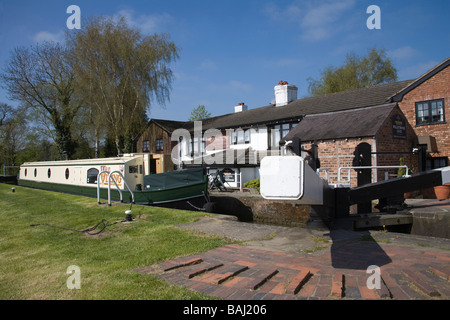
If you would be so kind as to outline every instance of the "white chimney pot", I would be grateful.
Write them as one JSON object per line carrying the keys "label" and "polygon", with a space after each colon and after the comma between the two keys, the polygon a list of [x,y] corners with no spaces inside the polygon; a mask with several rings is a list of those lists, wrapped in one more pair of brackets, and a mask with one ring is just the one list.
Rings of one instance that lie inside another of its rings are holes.
{"label": "white chimney pot", "polygon": [[275,97],[275,106],[277,107],[286,105],[291,102],[295,100],[297,100],[297,94],[298,88],[294,85],[287,84],[287,82],[284,82],[280,81],[278,85],[274,87]]}
{"label": "white chimney pot", "polygon": [[236,107],[235,105],[235,113],[239,112],[246,111],[248,110],[248,106],[243,103],[239,103]]}

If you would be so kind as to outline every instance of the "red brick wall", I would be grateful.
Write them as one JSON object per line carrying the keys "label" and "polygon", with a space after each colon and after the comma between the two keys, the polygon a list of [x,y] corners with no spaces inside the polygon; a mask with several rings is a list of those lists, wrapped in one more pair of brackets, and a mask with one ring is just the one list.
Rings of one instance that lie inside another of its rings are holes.
{"label": "red brick wall", "polygon": [[[411,125],[405,120],[406,128],[406,139],[393,138],[391,118],[399,114],[404,120],[405,118],[399,108],[395,108],[378,132],[376,136],[376,151],[379,152],[399,152],[399,153],[387,154],[377,154],[376,165],[381,166],[396,166],[400,165],[400,158],[403,158],[404,164],[407,165],[410,173],[418,172],[418,156],[411,153],[416,142],[416,135]],[[394,177],[398,174],[398,169],[378,169],[378,181],[381,181],[385,179],[385,172],[389,173],[390,177]],[[407,154],[400,153],[400,152],[408,152]]]}
{"label": "red brick wall", "polygon": [[[316,141],[316,145],[318,146],[318,157],[319,155],[321,169],[327,169],[329,174],[329,183],[332,184],[343,183],[344,181],[348,181],[348,170],[341,170],[341,181],[338,181],[338,167],[348,167],[352,166],[352,162],[354,157],[353,153],[357,145],[363,142],[373,145],[373,138],[356,138],[354,139],[338,139],[332,140]],[[357,186],[356,179],[356,170],[350,170],[351,187]],[[305,143],[301,145],[306,149],[310,149],[312,143]],[[325,172],[321,172],[320,175],[325,178]]]}
{"label": "red brick wall", "polygon": [[[431,154],[431,156],[448,157],[450,156],[450,77],[450,67],[447,67],[411,91],[404,95],[403,100],[398,104],[418,136],[430,135],[436,138],[438,153]],[[444,99],[445,113],[446,124],[425,125],[417,126],[416,122],[415,103],[418,102],[437,99]]]}
{"label": "red brick wall", "polygon": [[[391,117],[398,114],[402,115],[400,109],[395,108],[379,130],[375,137],[369,137],[316,141],[318,148],[318,153],[321,165],[321,169],[328,169],[330,184],[341,183],[348,180],[348,169],[341,170],[341,181],[338,181],[338,167],[351,167],[354,156],[354,150],[358,144],[365,142],[372,146],[372,152],[411,152],[415,141],[415,134],[413,129],[406,121],[406,139],[394,139],[392,132],[392,128]],[[417,156],[412,154],[378,154],[372,156],[372,165],[385,166],[396,166],[400,165],[400,158],[403,157],[405,163],[412,172],[417,172]],[[385,172],[388,171],[391,178],[397,175],[398,169],[378,169],[373,171],[372,182],[385,180]],[[356,177],[356,170],[350,169],[351,181],[351,187],[357,186]],[[311,148],[311,142],[302,144],[305,149]],[[325,178],[325,172],[321,172],[321,176]]]}

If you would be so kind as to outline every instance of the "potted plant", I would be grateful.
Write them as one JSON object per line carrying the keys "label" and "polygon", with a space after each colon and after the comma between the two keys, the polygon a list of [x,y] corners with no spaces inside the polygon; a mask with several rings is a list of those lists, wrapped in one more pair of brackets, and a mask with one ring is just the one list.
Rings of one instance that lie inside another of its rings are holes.
{"label": "potted plant", "polygon": [[447,184],[443,185],[434,187],[434,191],[437,199],[450,199],[450,184]]}

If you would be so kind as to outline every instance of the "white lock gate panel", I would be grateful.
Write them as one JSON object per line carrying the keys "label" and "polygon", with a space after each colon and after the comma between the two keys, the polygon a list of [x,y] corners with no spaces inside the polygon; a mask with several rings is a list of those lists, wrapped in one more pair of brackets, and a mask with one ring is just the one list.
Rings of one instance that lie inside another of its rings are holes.
{"label": "white lock gate panel", "polygon": [[323,195],[326,184],[302,158],[298,156],[268,156],[261,159],[260,170],[260,188],[261,194],[265,199],[278,200],[300,200],[301,203],[306,204],[323,205]]}

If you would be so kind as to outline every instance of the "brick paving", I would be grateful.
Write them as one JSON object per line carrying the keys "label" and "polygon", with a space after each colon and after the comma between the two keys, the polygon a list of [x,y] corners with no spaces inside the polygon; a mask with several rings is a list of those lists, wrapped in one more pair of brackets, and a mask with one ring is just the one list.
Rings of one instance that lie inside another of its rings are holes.
{"label": "brick paving", "polygon": [[[321,299],[369,299],[402,300],[418,299],[423,300],[445,300],[450,298],[450,252],[441,249],[417,246],[380,243],[373,241],[350,241],[336,244],[313,254],[280,252],[237,245],[228,245],[196,255],[181,257],[155,265],[137,269],[138,272],[155,275],[170,283],[177,284],[213,296],[228,300]],[[371,289],[367,285],[369,278],[375,273],[367,273],[367,268],[371,265],[379,266],[380,287]]]}

